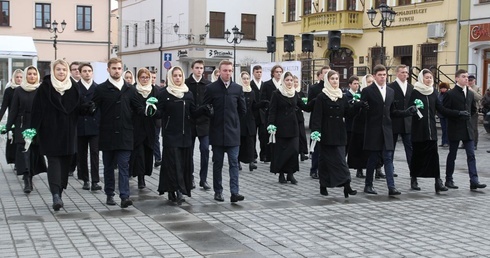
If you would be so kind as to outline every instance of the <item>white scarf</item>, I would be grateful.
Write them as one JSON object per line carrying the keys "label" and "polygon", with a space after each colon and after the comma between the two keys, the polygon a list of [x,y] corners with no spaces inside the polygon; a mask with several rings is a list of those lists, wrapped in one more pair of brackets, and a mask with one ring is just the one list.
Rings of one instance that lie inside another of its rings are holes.
{"label": "white scarf", "polygon": [[252,90],[250,83],[247,85],[246,86],[241,77],[242,76],[240,76],[237,81],[239,85],[241,85],[244,93],[245,92],[251,92]]}
{"label": "white scarf", "polygon": [[[31,92],[35,90],[39,87],[40,83],[39,77],[39,73],[37,68],[33,66],[29,66],[24,69],[23,79],[22,82],[20,86],[27,92]],[[37,74],[37,78],[35,83],[33,84],[28,83],[27,80],[27,73],[29,69],[33,69],[32,68],[36,70]]]}
{"label": "white scarf", "polygon": [[367,86],[367,77],[371,75],[369,74],[368,74],[364,76],[361,81],[360,90],[361,91],[365,88],[369,86],[368,84]]}
{"label": "white scarf", "polygon": [[395,80],[399,85],[402,90],[404,95],[406,95],[407,87],[408,87],[408,83],[407,79],[405,82],[403,82],[398,78],[395,79]]}
{"label": "white scarf", "polygon": [[88,82],[87,82],[83,79],[80,80],[83,86],[88,90],[90,88],[93,83],[93,79],[89,79],[91,80]]}
{"label": "white scarf", "polygon": [[[53,61],[51,64],[51,73],[50,78],[54,89],[62,95],[64,95],[65,91],[70,89],[72,87],[72,83],[70,77],[71,76],[66,76],[64,80],[63,81],[59,81],[55,76],[54,66],[53,64],[57,61]],[[66,70],[69,71],[69,66],[67,62],[63,60],[59,63],[66,67]]]}
{"label": "white scarf", "polygon": [[322,90],[323,93],[327,95],[331,100],[335,102],[336,101],[341,98],[342,98],[343,94],[341,89],[339,87],[335,88],[328,82],[328,79],[324,81],[324,86]]}
{"label": "white scarf", "polygon": [[[151,80],[148,80],[147,85],[143,85],[137,76],[136,81],[136,89],[138,93],[142,95],[145,99],[148,98],[148,97],[152,90]],[[139,70],[138,72],[135,74],[139,74]],[[150,77],[151,79],[151,76]]]}
{"label": "white scarf", "polygon": [[276,88],[276,89],[280,89],[282,84],[283,78],[283,76],[280,77],[282,78],[278,81],[274,80],[276,79],[274,78],[271,79],[274,84]]}
{"label": "white scarf", "polygon": [[[183,94],[189,91],[189,90],[187,86],[183,81],[181,85],[176,85],[174,82],[172,77],[173,71],[176,67],[172,67],[168,72],[169,78],[168,77],[168,82],[167,91],[172,95],[180,99],[181,98],[185,95]],[[182,78],[185,78],[184,75],[185,74],[182,74]]]}
{"label": "white scarf", "polygon": [[418,81],[414,84],[414,89],[421,93],[422,94],[427,96],[432,94],[434,90],[433,85],[425,85],[423,82],[423,71],[428,69],[424,69],[419,73],[418,77]]}
{"label": "white scarf", "polygon": [[260,90],[262,82],[261,78],[258,82],[254,77],[253,80],[255,83],[258,89]]}
{"label": "white scarf", "polygon": [[21,85],[20,84],[16,84],[15,82],[15,78],[18,73],[21,73],[23,76],[23,71],[20,69],[16,69],[13,73],[11,80],[7,85],[6,87],[10,87],[9,86],[13,89],[14,89]]}
{"label": "white scarf", "polygon": [[[278,89],[282,95],[288,98],[291,98],[295,96],[296,92],[294,85],[291,88],[287,88],[284,82],[284,78],[285,74],[284,72],[281,77],[280,84]],[[274,78],[272,78],[272,80],[273,81],[275,85],[276,83]],[[294,82],[292,83],[294,84]],[[277,88],[277,85],[276,86]]]}
{"label": "white scarf", "polygon": [[295,91],[297,92],[301,92],[301,87],[299,84],[298,87],[295,87]]}
{"label": "white scarf", "polygon": [[127,83],[131,85],[130,86],[133,84],[134,84],[135,80],[135,78],[133,74],[130,70],[126,70],[123,74],[122,78],[125,80],[125,77],[126,73],[132,74],[131,75],[132,79],[132,83],[131,84],[129,83]]}
{"label": "white scarf", "polygon": [[125,81],[123,78],[119,78],[119,81],[115,81],[112,77],[109,76],[108,81],[114,86],[118,89],[121,90],[124,85]]}

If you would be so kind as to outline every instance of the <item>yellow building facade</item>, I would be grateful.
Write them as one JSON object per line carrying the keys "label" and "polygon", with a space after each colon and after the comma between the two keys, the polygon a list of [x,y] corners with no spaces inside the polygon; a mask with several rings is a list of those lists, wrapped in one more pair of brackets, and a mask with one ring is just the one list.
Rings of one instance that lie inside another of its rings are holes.
{"label": "yellow building facade", "polygon": [[[283,39],[285,34],[295,35],[295,48],[291,55],[292,60],[301,60],[314,59],[309,70],[310,75],[323,64],[328,64],[341,74],[341,86],[346,87],[346,81],[352,75],[363,75],[370,72],[374,65],[381,63],[381,37],[380,28],[372,25],[366,13],[373,6],[378,12],[373,22],[377,26],[381,15],[377,8],[381,2],[393,8],[396,13],[394,21],[384,31],[384,47],[385,65],[390,68],[400,64],[407,64],[416,75],[421,68],[429,68],[434,71],[441,81],[447,81],[453,79],[456,68],[467,68],[463,66],[456,66],[456,61],[464,65],[467,61],[468,40],[458,40],[462,37],[458,29],[458,17],[463,18],[469,14],[469,5],[461,5],[460,1],[444,0],[410,0],[406,1],[398,0],[379,1],[375,0],[276,0],[275,31],[277,50],[275,56],[276,61],[290,60],[290,54],[283,51]],[[340,51],[328,51],[328,32],[338,30],[342,32]],[[314,51],[310,54],[302,53],[302,34],[314,34]],[[456,49],[466,49],[460,52]],[[393,68],[388,73],[393,74]]]}

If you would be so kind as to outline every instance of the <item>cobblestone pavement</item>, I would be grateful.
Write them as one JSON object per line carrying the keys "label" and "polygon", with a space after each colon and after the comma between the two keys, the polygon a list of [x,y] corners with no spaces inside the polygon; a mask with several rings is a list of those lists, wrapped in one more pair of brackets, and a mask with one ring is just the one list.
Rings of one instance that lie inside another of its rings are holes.
{"label": "cobblestone pavement", "polygon": [[[345,199],[341,188],[329,189],[329,197],[320,196],[318,181],[309,178],[310,161],[301,162],[297,185],[277,183],[277,176],[268,172],[268,165],[258,163],[259,169],[249,173],[247,165],[240,173],[240,190],[246,200],[237,204],[231,204],[227,171],[224,174],[225,203],[213,201],[213,191],[195,190],[182,206],[175,205],[157,193],[159,170],[155,169],[153,175],[147,178],[147,190],[138,190],[135,178],[130,181],[134,206],[123,210],[118,206],[106,206],[104,193],[82,190],[82,182],[71,176],[63,200],[66,207],[57,213],[51,209],[52,202],[45,173],[34,178],[34,191],[27,195],[22,192],[22,178],[14,175],[13,166],[5,163],[3,148],[0,152],[0,257],[218,257],[490,257],[490,251],[490,206],[489,189],[470,191],[464,151],[459,151],[456,164],[455,183],[461,188],[435,195],[433,179],[419,179],[421,191],[410,191],[408,170],[400,141],[395,155],[396,187],[403,193],[398,197],[388,197],[385,180],[376,180],[375,185],[379,195],[373,196],[362,193],[364,182],[352,172],[354,189],[359,191],[358,195]],[[481,126],[479,147],[475,154],[481,182],[490,184],[489,164],[490,137]],[[440,148],[441,172],[444,173],[447,148]],[[199,154],[195,158],[195,176],[198,177]],[[211,168],[208,182],[212,182]]]}

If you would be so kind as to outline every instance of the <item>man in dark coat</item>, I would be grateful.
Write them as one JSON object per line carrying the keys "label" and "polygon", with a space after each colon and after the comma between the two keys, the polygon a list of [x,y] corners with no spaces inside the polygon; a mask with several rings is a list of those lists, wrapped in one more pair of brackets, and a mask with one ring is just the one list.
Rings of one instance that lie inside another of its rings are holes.
{"label": "man in dark coat", "polygon": [[[78,151],[77,155],[78,179],[85,181],[82,189],[87,190],[91,189],[92,191],[101,190],[101,186],[97,184],[100,182],[99,173],[99,150],[98,145],[99,123],[100,115],[99,112],[92,116],[88,115],[84,116],[79,116],[77,130],[77,139]],[[77,84],[78,89],[83,103],[86,103],[92,101],[97,85],[93,80],[93,67],[88,63],[84,63],[79,65],[79,71],[81,75],[81,79]],[[90,160],[91,166],[90,173],[92,180],[91,187],[89,183],[89,174],[87,162],[87,151],[90,146]]]}
{"label": "man in dark coat", "polygon": [[[153,153],[155,160],[154,167],[158,167],[161,165],[162,161],[162,156],[161,151],[162,147],[160,141],[160,135],[162,123],[162,120],[158,118],[159,119],[155,119],[155,135],[156,137],[153,149]],[[162,88],[164,88],[156,84],[156,78],[157,76],[156,71],[152,70],[151,72],[150,70],[151,78],[151,84],[159,91],[157,92],[161,92]]]}
{"label": "man in dark coat", "polygon": [[[394,90],[395,96],[394,102],[396,110],[404,110],[414,104],[409,102],[413,89],[413,85],[409,84],[407,80],[409,75],[408,71],[408,67],[405,65],[400,65],[395,68],[396,76],[396,80],[387,86]],[[409,168],[412,155],[411,132],[411,125],[412,117],[392,117],[392,123],[393,137],[394,149],[396,149],[396,143],[398,139],[398,136],[401,136],[405,151],[407,161]],[[411,178],[411,190],[420,190],[420,187],[418,187],[417,178]],[[398,175],[394,174],[395,178]]]}
{"label": "man in dark coat", "polygon": [[[321,68],[317,73],[318,81],[319,79],[318,83],[311,85],[310,86],[308,90],[308,101],[309,105],[311,105],[311,101],[313,101],[322,91],[324,87],[324,77],[330,70],[330,66],[326,65]],[[319,152],[318,148],[320,148],[320,144],[317,144],[311,155],[311,161],[310,176],[314,179],[318,179],[318,172]],[[312,122],[310,118],[309,126],[311,129]]]}
{"label": "man in dark coat", "polygon": [[[359,93],[359,77],[358,77],[354,75],[348,79],[349,89],[344,94],[348,101],[349,102],[353,101],[354,95]],[[345,124],[347,133],[347,137],[346,154],[347,155],[349,148],[349,144],[351,140],[352,134],[353,128],[352,130],[353,122],[353,117],[351,117],[347,116],[346,118],[345,116]],[[366,178],[364,177],[362,168],[358,169],[357,168],[356,177],[361,178]]]}
{"label": "man in dark coat", "polygon": [[103,153],[104,175],[105,182],[104,189],[107,196],[106,205],[115,205],[114,197],[115,184],[114,163],[116,159],[119,173],[119,192],[121,200],[121,208],[125,208],[132,205],[129,188],[129,161],[133,145],[133,137],[132,106],[131,101],[135,94],[135,89],[126,83],[122,76],[123,71],[122,60],[118,58],[111,58],[108,63],[108,71],[110,76],[107,81],[99,85],[96,89],[93,99],[101,115],[99,135],[99,148]]}
{"label": "man in dark coat", "polygon": [[486,187],[486,185],[479,182],[476,166],[476,161],[474,151],[474,135],[473,126],[469,117],[477,112],[476,102],[475,101],[473,92],[467,88],[468,80],[468,71],[461,69],[456,72],[456,84],[454,88],[446,93],[443,102],[444,107],[446,108],[460,111],[458,117],[448,117],[448,122],[447,126],[449,142],[449,151],[446,162],[446,180],[445,185],[449,188],[455,189],[459,188],[454,183],[453,176],[459,141],[462,141],[467,157],[468,172],[470,177],[470,189],[473,190]]}
{"label": "man in dark coat", "polygon": [[382,65],[376,65],[373,70],[375,82],[363,90],[361,96],[361,101],[366,102],[369,107],[367,111],[364,142],[364,150],[371,151],[366,168],[366,175],[364,192],[370,194],[378,194],[373,186],[373,177],[376,166],[382,157],[385,168],[387,185],[389,190],[389,195],[397,195],[401,194],[395,187],[393,172],[393,152],[394,150],[391,115],[409,115],[417,110],[415,107],[410,107],[409,110],[401,111],[396,110],[394,103],[394,90],[386,86],[386,79],[387,75],[386,68]]}
{"label": "man in dark coat", "polygon": [[221,202],[223,201],[222,172],[224,153],[226,152],[228,156],[230,180],[231,202],[243,201],[245,197],[239,194],[239,169],[238,156],[240,141],[240,116],[245,115],[246,109],[243,91],[241,86],[231,81],[231,75],[233,71],[233,63],[227,60],[222,60],[219,65],[220,76],[217,81],[208,85],[205,92],[204,103],[205,105],[209,104],[213,106],[214,114],[211,118],[210,129],[210,142],[213,152],[213,188],[215,192],[214,199]]}
{"label": "man in dark coat", "polygon": [[[199,147],[201,156],[200,157],[200,179],[199,186],[206,190],[212,189],[207,182],[208,167],[209,159],[209,133],[210,119],[206,116],[200,116],[194,119],[193,118],[192,133],[192,147],[194,148],[195,140],[198,136],[200,144]],[[204,64],[204,60],[195,60],[192,64],[192,74],[185,81],[185,83],[193,94],[194,98],[194,102],[197,108],[203,105],[204,98],[206,87],[211,82],[203,78]],[[195,183],[193,182],[193,188]]]}
{"label": "man in dark coat", "polygon": [[[268,146],[268,140],[269,136],[266,129],[266,125],[263,125],[261,117],[265,117],[265,109],[254,109],[253,112],[254,115],[256,128],[260,144],[260,153],[262,153],[262,149],[266,149]],[[255,99],[258,103],[260,100],[260,91],[263,85],[262,78],[262,67],[259,65],[255,65],[252,69],[252,73],[253,77],[250,85],[255,95]],[[258,156],[255,148],[255,163]],[[262,157],[261,155],[261,160],[263,160]]]}
{"label": "man in dark coat", "polygon": [[[75,61],[71,63],[69,67],[70,69],[70,75],[73,80],[77,83],[81,80],[81,75],[79,70],[80,62],[76,61]],[[78,158],[77,157],[77,153],[75,153],[75,154],[70,165],[69,175],[72,176],[74,172],[77,167],[77,162]],[[78,172],[79,173],[80,173],[79,169]]]}

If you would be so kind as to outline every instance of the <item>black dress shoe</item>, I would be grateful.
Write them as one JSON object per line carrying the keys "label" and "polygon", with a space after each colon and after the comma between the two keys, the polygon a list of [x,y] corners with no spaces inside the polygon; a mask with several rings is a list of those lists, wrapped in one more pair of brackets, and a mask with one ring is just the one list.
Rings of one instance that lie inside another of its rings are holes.
{"label": "black dress shoe", "polygon": [[154,164],[155,169],[156,168],[160,166],[161,166],[162,162],[161,160],[156,160]]}
{"label": "black dress shoe", "polygon": [[91,187],[91,191],[103,190],[101,189],[103,188],[99,185],[98,184],[98,183],[92,183]]}
{"label": "black dress shoe", "polygon": [[132,200],[128,198],[125,198],[121,200],[121,208],[126,208],[132,205],[133,205],[133,201]]}
{"label": "black dress shoe", "polygon": [[320,194],[324,196],[328,196],[328,191],[326,187],[320,187]]}
{"label": "black dress shoe", "polygon": [[453,181],[446,181],[445,184],[446,187],[452,189],[458,189],[459,187],[455,185]]}
{"label": "black dress shoe", "polygon": [[416,177],[412,177],[411,180],[411,189],[413,190],[420,191],[421,189],[418,185],[417,179]]}
{"label": "black dress shoe", "polygon": [[398,177],[398,174],[394,173],[393,176],[394,177]]}
{"label": "black dress shoe", "polygon": [[286,180],[291,182],[291,184],[297,184],[298,181],[295,179],[293,173],[288,173]]}
{"label": "black dress shoe", "polygon": [[31,181],[29,180],[28,176],[24,176],[24,190],[23,188],[24,193],[28,194],[29,193],[32,191]]}
{"label": "black dress shoe", "polygon": [[106,203],[108,205],[116,205],[116,201],[115,203],[114,198],[113,196],[107,196]]}
{"label": "black dress shoe", "polygon": [[359,178],[365,178],[365,174],[364,176],[363,171],[362,169],[357,169],[356,177]]}
{"label": "black dress shoe", "polygon": [[59,194],[54,194],[53,197],[53,204],[52,206],[54,211],[58,211],[63,207],[63,203],[61,198]]}
{"label": "black dress shoe", "polygon": [[222,193],[215,193],[214,198],[214,200],[221,202],[225,201],[224,200],[224,198],[222,194]]}
{"label": "black dress shoe", "polygon": [[278,179],[279,183],[283,184],[287,183],[286,179],[285,178],[284,173],[280,173],[278,177]]}
{"label": "black dress shoe", "polygon": [[90,190],[90,185],[88,181],[85,181],[82,187],[83,190]]}
{"label": "black dress shoe", "polygon": [[253,163],[257,164],[257,162],[258,164],[257,159],[254,159]]}
{"label": "black dress shoe", "polygon": [[471,190],[480,189],[486,188],[486,184],[476,183],[472,183],[471,182],[470,187]]}
{"label": "black dress shoe", "polygon": [[242,171],[242,167],[240,163],[239,164],[239,171]]}
{"label": "black dress shoe", "polygon": [[207,182],[200,182],[199,186],[200,184],[200,188],[201,187],[205,190],[210,190],[211,188],[208,184]]}
{"label": "black dress shoe", "polygon": [[300,160],[303,161],[308,160],[308,156],[304,154],[300,154]]}
{"label": "black dress shoe", "polygon": [[251,163],[249,163],[249,171],[254,171],[252,170],[257,169],[257,167],[253,162]]}
{"label": "black dress shoe", "polygon": [[389,190],[389,194],[390,196],[399,195],[402,193],[400,192],[395,188],[390,188]]}
{"label": "black dress shoe", "polygon": [[365,186],[364,191],[364,193],[371,194],[377,194],[377,193],[373,186]]}
{"label": "black dress shoe", "polygon": [[230,200],[232,203],[240,201],[243,201],[244,200],[244,196],[243,196],[239,194],[232,194],[230,198]]}
{"label": "black dress shoe", "polygon": [[435,192],[438,193],[442,191],[448,191],[448,188],[443,185],[445,184],[443,184],[441,179],[439,177],[437,180],[436,178],[435,188]]}
{"label": "black dress shoe", "polygon": [[311,178],[315,179],[319,179],[318,173],[310,173]]}

